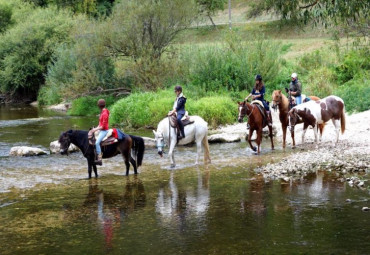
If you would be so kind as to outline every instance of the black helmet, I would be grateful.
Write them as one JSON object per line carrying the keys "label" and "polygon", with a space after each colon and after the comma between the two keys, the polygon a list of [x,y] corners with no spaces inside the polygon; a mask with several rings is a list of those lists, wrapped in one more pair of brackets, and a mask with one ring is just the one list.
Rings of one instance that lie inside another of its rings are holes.
{"label": "black helmet", "polygon": [[182,87],[179,85],[175,86],[175,89],[173,90],[178,91],[182,92]]}
{"label": "black helmet", "polygon": [[258,73],[255,77],[255,81],[256,80],[262,81],[262,76],[259,74]]}

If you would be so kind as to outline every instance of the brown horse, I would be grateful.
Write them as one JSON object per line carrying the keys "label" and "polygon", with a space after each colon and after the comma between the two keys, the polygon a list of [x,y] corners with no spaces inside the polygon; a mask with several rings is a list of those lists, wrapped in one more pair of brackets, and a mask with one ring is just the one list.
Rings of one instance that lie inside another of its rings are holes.
{"label": "brown horse", "polygon": [[[282,126],[283,136],[283,148],[287,147],[286,146],[286,134],[287,128],[289,124],[288,113],[290,109],[290,104],[288,98],[283,94],[281,90],[274,90],[272,94],[273,108],[279,107],[279,118]],[[292,148],[295,148],[295,140],[294,131],[295,130],[291,131],[291,135],[293,144]],[[325,124],[324,122],[324,124],[319,124],[318,127],[319,125],[320,134],[322,135]],[[313,96],[309,96],[310,99],[316,101],[320,99],[319,97]],[[296,124],[298,124],[303,122],[299,122]]]}
{"label": "brown horse", "polygon": [[[240,123],[242,122],[244,117],[247,116],[248,118],[248,123],[250,127],[249,130],[248,141],[250,145],[251,149],[259,154],[260,152],[260,146],[262,139],[262,132],[263,128],[267,125],[267,122],[265,121],[258,104],[250,104],[245,101],[243,102],[238,102],[239,113],[238,120]],[[257,147],[252,145],[251,138],[254,131],[258,132],[257,133],[257,140],[256,138]],[[271,141],[271,146],[272,150],[274,149],[272,129],[272,128],[273,127],[268,125],[269,130],[269,134]]]}
{"label": "brown horse", "polygon": [[[145,150],[145,146],[143,138],[131,135],[126,135],[124,139],[110,145],[102,146],[103,158],[108,158],[113,157],[119,154],[123,156],[126,167],[126,176],[129,172],[130,163],[134,166],[134,173],[137,174],[137,167],[141,166]],[[98,177],[97,168],[95,161],[95,146],[89,144],[88,137],[88,131],[78,130],[70,130],[61,134],[59,140],[61,151],[60,149],[61,154],[68,154],[68,149],[71,143],[75,145],[80,149],[84,156],[87,160],[88,166],[88,173],[90,179],[94,169],[95,177]],[[134,155],[135,159],[131,156]]]}

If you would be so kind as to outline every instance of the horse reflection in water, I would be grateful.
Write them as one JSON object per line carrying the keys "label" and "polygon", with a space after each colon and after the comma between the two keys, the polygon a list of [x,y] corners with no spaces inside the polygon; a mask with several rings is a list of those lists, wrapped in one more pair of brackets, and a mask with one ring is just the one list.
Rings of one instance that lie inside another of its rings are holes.
{"label": "horse reflection in water", "polygon": [[174,172],[171,172],[168,187],[160,188],[156,204],[156,211],[158,214],[162,225],[172,228],[173,227],[177,227],[180,232],[191,222],[197,222],[195,228],[199,228],[200,231],[205,230],[206,214],[208,210],[210,199],[209,184],[210,172],[209,170],[205,170],[202,177],[201,171],[198,168],[197,177],[197,185],[195,190],[188,187],[185,191],[177,186],[175,181]]}
{"label": "horse reflection in water", "polygon": [[83,205],[83,207],[88,209],[88,211],[96,211],[96,214],[87,213],[87,215],[91,215],[92,219],[90,220],[97,222],[100,231],[103,235],[105,239],[105,245],[106,249],[111,250],[112,248],[112,242],[115,230],[118,230],[127,215],[132,213],[139,208],[145,207],[146,203],[146,197],[143,184],[137,176],[134,176],[133,180],[128,179],[126,183],[125,190],[123,195],[118,193],[107,192],[100,189],[98,184],[99,180],[95,180],[90,182],[88,194]]}

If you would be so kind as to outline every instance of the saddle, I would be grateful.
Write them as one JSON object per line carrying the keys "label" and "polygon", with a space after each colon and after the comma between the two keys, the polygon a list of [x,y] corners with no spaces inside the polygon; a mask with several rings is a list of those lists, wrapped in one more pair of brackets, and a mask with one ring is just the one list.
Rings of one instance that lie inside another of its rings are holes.
{"label": "saddle", "polygon": [[[184,116],[181,120],[183,124],[184,128],[187,125],[194,123],[194,119],[193,121],[190,116],[189,117],[187,110]],[[176,114],[174,114],[170,116],[170,123],[171,127],[176,128],[179,132],[179,128],[178,127]]]}
{"label": "saddle", "polygon": [[261,114],[263,118],[263,127],[267,125],[268,125],[268,117],[266,113],[265,108],[262,102],[258,100],[254,100],[250,103],[253,104],[257,107]]}
{"label": "saddle", "polygon": [[[113,136],[113,129],[109,129],[107,134],[106,135],[103,139],[100,145],[103,146],[105,146],[113,144],[118,142],[118,139]],[[91,129],[88,133],[88,136],[89,144],[95,146],[96,140],[100,132],[101,131],[97,131],[94,133]]]}

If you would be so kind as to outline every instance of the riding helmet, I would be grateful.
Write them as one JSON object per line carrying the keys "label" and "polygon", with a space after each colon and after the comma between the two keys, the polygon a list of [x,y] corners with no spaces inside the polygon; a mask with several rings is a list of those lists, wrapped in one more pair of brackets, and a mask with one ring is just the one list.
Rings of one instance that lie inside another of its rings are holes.
{"label": "riding helmet", "polygon": [[255,77],[255,81],[256,80],[262,81],[262,76],[259,74],[258,73]]}
{"label": "riding helmet", "polygon": [[97,103],[98,106],[102,108],[106,106],[106,103],[104,99],[99,99]]}
{"label": "riding helmet", "polygon": [[182,92],[182,87],[178,85],[174,87],[176,88],[173,90],[178,91]]}

